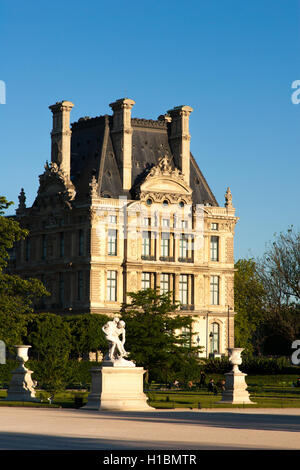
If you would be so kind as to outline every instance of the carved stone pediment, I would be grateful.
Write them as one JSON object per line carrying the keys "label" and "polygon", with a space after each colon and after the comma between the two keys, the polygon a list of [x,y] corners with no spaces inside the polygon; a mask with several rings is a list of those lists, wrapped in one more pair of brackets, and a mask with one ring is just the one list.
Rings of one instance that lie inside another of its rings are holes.
{"label": "carved stone pediment", "polygon": [[186,183],[182,174],[178,168],[173,169],[170,163],[170,159],[168,156],[164,156],[159,159],[158,164],[152,168],[146,177],[145,181],[140,185],[140,197],[141,201],[145,201],[150,197],[155,202],[162,202],[166,197],[171,202],[175,203],[181,200],[186,203],[192,203],[192,190]]}
{"label": "carved stone pediment", "polygon": [[39,176],[40,184],[37,197],[44,199],[48,197],[56,196],[61,201],[69,202],[74,199],[76,193],[74,187],[72,183],[66,176],[64,172],[60,169],[56,163],[50,163],[46,162],[45,166],[45,170],[43,174]]}

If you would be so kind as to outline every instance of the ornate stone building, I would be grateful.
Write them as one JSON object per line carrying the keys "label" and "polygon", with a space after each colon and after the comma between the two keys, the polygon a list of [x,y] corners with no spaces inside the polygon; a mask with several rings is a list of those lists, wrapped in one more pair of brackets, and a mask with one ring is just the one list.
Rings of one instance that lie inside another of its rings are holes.
{"label": "ornate stone building", "polygon": [[225,194],[225,207],[219,206],[190,151],[189,116],[193,109],[188,106],[175,107],[155,120],[138,119],[130,117],[134,101],[130,99],[121,99],[111,104],[113,114],[93,118],[85,117],[70,125],[71,101],[62,101],[49,107],[54,117],[51,135],[51,163],[46,163],[36,198],[32,206],[27,208],[25,194],[21,191],[16,217],[19,222],[30,231],[29,237],[17,246],[9,268],[24,277],[38,277],[52,294],[36,307],[41,311],[50,311],[60,313],[100,313],[111,314],[118,311],[128,292],[155,286],[162,292],[171,291],[174,299],[181,302],[181,314],[194,316],[195,342],[204,347],[203,356],[211,353],[226,354],[226,348],[233,345],[234,322],[233,285],[234,269],[233,246],[234,228],[237,220],[229,188]]}

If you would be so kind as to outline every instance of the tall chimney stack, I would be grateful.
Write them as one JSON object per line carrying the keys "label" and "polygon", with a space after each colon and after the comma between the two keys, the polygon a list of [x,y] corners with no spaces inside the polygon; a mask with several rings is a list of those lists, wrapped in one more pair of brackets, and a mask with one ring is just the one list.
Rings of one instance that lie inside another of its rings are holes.
{"label": "tall chimney stack", "polygon": [[189,116],[193,109],[189,106],[178,106],[167,112],[171,117],[172,120],[170,124],[170,134],[169,138],[172,152],[174,156],[175,164],[182,172],[185,180],[188,185],[190,185],[190,145],[189,122]]}
{"label": "tall chimney stack", "polygon": [[51,134],[51,162],[57,164],[60,169],[64,172],[68,180],[70,180],[71,145],[70,115],[70,112],[74,105],[71,101],[62,101],[48,107],[53,112],[53,126]]}
{"label": "tall chimney stack", "polygon": [[109,105],[113,111],[113,128],[112,132],[116,134],[116,143],[115,141],[117,158],[122,164],[122,168],[123,190],[130,190],[132,183],[131,173],[132,171],[132,137],[131,114],[131,110],[135,103],[135,101],[124,97]]}

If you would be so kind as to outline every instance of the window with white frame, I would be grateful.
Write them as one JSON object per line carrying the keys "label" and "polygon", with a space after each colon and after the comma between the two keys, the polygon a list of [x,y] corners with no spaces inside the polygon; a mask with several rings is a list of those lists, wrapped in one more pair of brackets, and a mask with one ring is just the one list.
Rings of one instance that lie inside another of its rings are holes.
{"label": "window with white frame", "polygon": [[170,219],[168,218],[163,218],[162,221],[162,227],[166,227],[165,228],[170,226]]}
{"label": "window with white frame", "polygon": [[210,329],[210,335],[209,333],[210,341],[210,352],[213,353],[218,354],[220,350],[219,343],[220,345],[220,328],[218,323],[215,322],[211,324]]}
{"label": "window with white frame", "polygon": [[143,290],[151,288],[151,273],[147,272],[142,272],[142,276],[141,285],[142,283],[141,287]]}
{"label": "window with white frame", "polygon": [[210,287],[211,301],[211,305],[219,305],[219,276],[211,276],[210,279]]}
{"label": "window with white frame", "polygon": [[181,234],[179,241],[179,254],[180,258],[184,258],[184,259],[188,257],[188,241],[187,237],[184,236],[184,234]]}
{"label": "window with white frame", "polygon": [[115,215],[111,215],[110,213],[109,218],[109,223],[112,224],[116,224],[117,222],[117,216]]}
{"label": "window with white frame", "polygon": [[181,220],[181,228],[184,228],[182,229],[187,228],[188,228],[188,220]]}
{"label": "window with white frame", "polygon": [[107,300],[110,301],[116,301],[117,299],[117,271],[110,270],[108,271],[107,272]]}
{"label": "window with white frame", "polygon": [[142,256],[150,256],[151,254],[151,232],[142,232]]}
{"label": "window with white frame", "polygon": [[169,257],[170,251],[170,234],[168,233],[162,233],[161,236],[161,256],[164,257]]}
{"label": "window with white frame", "polygon": [[186,274],[181,274],[179,278],[179,300],[182,305],[188,305],[188,275]]}
{"label": "window with white frame", "polygon": [[160,276],[160,294],[164,294],[170,291],[170,274],[162,273]]}
{"label": "window with white frame", "polygon": [[111,229],[109,229],[108,232],[108,254],[109,256],[113,256],[117,255],[117,230]]}
{"label": "window with white frame", "polygon": [[219,237],[217,236],[211,236],[210,241],[210,249],[211,261],[219,261]]}
{"label": "window with white frame", "polygon": [[219,225],[218,223],[217,223],[211,223],[211,230],[216,230],[217,232]]}

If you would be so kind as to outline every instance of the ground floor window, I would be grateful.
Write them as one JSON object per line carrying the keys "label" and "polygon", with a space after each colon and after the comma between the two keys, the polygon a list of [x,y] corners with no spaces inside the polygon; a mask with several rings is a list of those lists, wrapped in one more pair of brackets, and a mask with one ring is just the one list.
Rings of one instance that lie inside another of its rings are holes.
{"label": "ground floor window", "polygon": [[210,336],[210,352],[218,354],[220,351],[220,327],[218,323],[215,322],[211,324],[209,338]]}
{"label": "ground floor window", "polygon": [[107,271],[107,300],[110,301],[116,301],[117,299],[117,272],[115,271],[109,271],[111,270]]}

